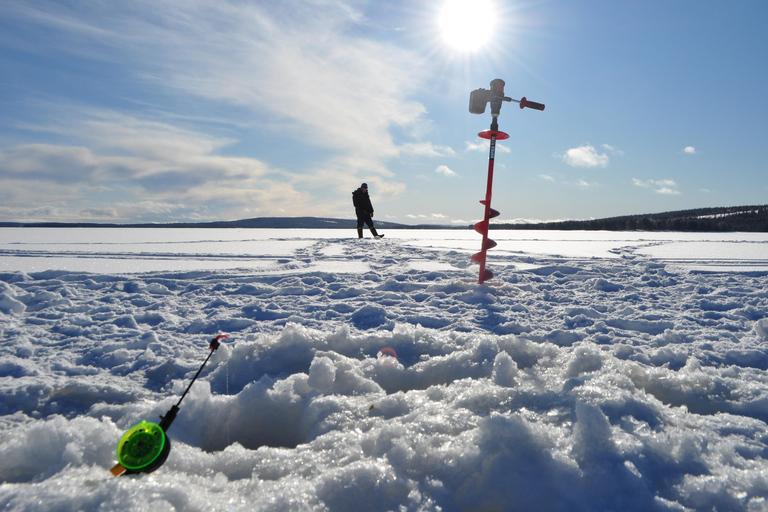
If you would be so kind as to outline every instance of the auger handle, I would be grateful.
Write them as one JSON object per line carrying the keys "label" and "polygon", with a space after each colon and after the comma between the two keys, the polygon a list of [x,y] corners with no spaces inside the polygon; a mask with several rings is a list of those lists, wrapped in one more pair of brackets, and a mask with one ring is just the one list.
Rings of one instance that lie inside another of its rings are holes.
{"label": "auger handle", "polygon": [[540,103],[529,101],[524,96],[519,103],[521,109],[526,108],[530,108],[535,110],[544,111],[545,105]]}

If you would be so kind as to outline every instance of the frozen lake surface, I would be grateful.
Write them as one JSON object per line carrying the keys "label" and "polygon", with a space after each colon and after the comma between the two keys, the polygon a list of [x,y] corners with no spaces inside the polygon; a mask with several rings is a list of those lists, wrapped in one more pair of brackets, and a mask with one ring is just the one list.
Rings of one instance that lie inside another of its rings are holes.
{"label": "frozen lake surface", "polygon": [[[0,509],[38,511],[157,510],[326,511],[594,510],[768,510],[768,289],[768,234],[693,233],[490,231],[498,246],[488,252],[488,266],[497,276],[478,286],[478,267],[468,260],[481,244],[475,231],[390,230],[382,240],[352,238],[354,231],[316,230],[106,229],[12,229],[0,230]],[[167,433],[174,446],[166,463],[154,473],[113,478],[108,471],[116,462],[115,447],[122,433],[141,420],[155,421],[177,402],[208,353],[208,341],[219,334],[228,335],[182,403],[180,415]],[[385,347],[396,351],[397,361],[377,356]]]}
{"label": "frozen lake surface", "polygon": [[[181,270],[260,269],[267,272],[278,271],[283,260],[294,258],[298,251],[320,243],[326,244],[323,253],[327,257],[313,264],[331,264],[334,256],[344,257],[344,247],[333,242],[350,239],[350,230],[254,229],[76,229],[34,229],[0,228],[0,270],[30,272],[54,270],[128,273]],[[501,260],[501,265],[519,264],[520,256],[575,259],[594,258],[619,258],[630,252],[650,258],[690,265],[705,269],[709,264],[720,270],[733,266],[737,270],[768,271],[768,235],[761,233],[674,233],[492,230],[491,236],[499,245],[488,254],[490,258]],[[479,249],[478,234],[470,230],[390,230],[385,239],[409,247],[473,253]]]}

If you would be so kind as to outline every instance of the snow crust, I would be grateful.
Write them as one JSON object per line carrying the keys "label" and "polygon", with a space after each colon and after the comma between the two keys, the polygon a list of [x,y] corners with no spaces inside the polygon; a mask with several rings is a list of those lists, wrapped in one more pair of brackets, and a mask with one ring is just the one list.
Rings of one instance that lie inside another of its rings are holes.
{"label": "snow crust", "polygon": [[[488,266],[497,276],[481,286],[469,257],[481,244],[477,233],[458,231],[388,231],[385,240],[356,240],[354,231],[212,230],[0,229],[0,509],[21,511],[174,510],[296,511],[623,510],[768,510],[768,345],[768,236],[761,234],[491,232],[499,246],[488,253]],[[209,341],[220,333],[229,335],[185,398],[168,434],[173,446],[167,462],[154,473],[113,478],[108,471],[116,462],[115,447],[122,433],[141,420],[155,421],[176,403],[207,356]],[[395,350],[398,359],[376,357],[385,347]]]}

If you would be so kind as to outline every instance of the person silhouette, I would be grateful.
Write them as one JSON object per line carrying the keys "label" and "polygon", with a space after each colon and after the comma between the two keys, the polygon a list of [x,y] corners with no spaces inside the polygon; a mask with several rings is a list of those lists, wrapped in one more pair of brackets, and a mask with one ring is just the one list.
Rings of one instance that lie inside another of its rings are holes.
{"label": "person silhouette", "polygon": [[363,183],[360,187],[352,193],[356,216],[357,216],[357,230],[359,238],[363,238],[363,225],[366,224],[375,238],[381,238],[385,235],[379,235],[373,223],[372,219],[374,211],[368,192],[368,188],[367,183]]}

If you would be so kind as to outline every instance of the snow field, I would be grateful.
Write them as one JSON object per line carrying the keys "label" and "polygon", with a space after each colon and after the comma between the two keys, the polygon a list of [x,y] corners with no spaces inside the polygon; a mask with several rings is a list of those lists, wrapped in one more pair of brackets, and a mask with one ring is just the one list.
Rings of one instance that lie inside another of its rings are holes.
{"label": "snow field", "polygon": [[[21,510],[767,510],[768,382],[768,291],[754,255],[746,271],[733,259],[730,272],[691,270],[642,252],[660,242],[622,241],[606,258],[562,257],[489,250],[489,266],[497,276],[485,285],[475,285],[477,269],[462,248],[424,247],[424,239],[390,238],[381,241],[318,237],[269,243],[272,260],[259,269],[187,270],[188,255],[180,255],[184,269],[141,273],[89,273],[77,270],[7,271],[0,273],[0,482],[0,507]],[[219,333],[229,334],[187,396],[169,433],[173,448],[167,463],[153,474],[114,478],[109,473],[119,435],[141,420],[155,421],[176,402],[207,355],[208,341]],[[397,363],[385,365],[376,356],[384,346],[397,351]],[[56,247],[45,258],[72,258],[72,253]],[[130,266],[130,250],[113,257]],[[710,263],[700,256],[697,269]]]}

